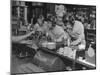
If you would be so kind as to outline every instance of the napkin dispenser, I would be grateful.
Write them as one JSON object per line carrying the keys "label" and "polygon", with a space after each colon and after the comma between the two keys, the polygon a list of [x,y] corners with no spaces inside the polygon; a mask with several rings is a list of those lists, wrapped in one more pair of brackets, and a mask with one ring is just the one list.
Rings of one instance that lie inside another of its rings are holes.
{"label": "napkin dispenser", "polygon": [[50,49],[56,49],[56,43],[54,42],[44,42],[43,44],[42,42],[42,47],[44,47]]}

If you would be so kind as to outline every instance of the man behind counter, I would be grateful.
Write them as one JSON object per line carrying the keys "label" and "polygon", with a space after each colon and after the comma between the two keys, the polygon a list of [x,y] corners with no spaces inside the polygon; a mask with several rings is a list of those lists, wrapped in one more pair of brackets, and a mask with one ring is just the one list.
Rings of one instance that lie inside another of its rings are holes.
{"label": "man behind counter", "polygon": [[[68,20],[69,24],[67,26],[67,31],[70,37],[71,37],[71,41],[70,45],[73,46],[77,47],[75,48],[78,50],[76,55],[78,56],[76,57],[80,56],[84,58],[85,58],[85,48],[86,44],[85,39],[84,28],[83,24],[79,21],[74,19],[73,15],[72,17],[71,15],[69,18],[69,22]],[[69,29],[68,30],[68,28],[69,28]],[[78,48],[79,49],[77,49],[77,48]]]}
{"label": "man behind counter", "polygon": [[76,20],[75,20],[73,16],[70,16],[69,19],[70,26],[73,28],[71,30],[67,30],[68,33],[72,39],[71,45],[77,45],[81,44],[85,45],[85,43],[86,45],[85,40],[84,27],[82,23],[80,21]]}

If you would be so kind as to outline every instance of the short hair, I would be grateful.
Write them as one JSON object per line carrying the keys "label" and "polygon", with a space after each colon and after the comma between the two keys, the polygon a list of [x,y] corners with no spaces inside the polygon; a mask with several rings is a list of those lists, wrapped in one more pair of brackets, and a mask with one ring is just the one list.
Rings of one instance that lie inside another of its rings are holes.
{"label": "short hair", "polygon": [[[74,15],[70,15],[69,17],[69,15],[65,15],[63,18],[64,25],[65,24],[69,22],[72,26],[74,25],[74,21],[75,21]],[[66,17],[68,17],[68,20],[66,20]]]}

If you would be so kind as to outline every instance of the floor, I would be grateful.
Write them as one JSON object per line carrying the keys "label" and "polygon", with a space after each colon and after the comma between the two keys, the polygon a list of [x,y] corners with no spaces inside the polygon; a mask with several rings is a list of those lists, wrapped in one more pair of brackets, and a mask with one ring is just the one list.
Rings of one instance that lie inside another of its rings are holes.
{"label": "floor", "polygon": [[11,73],[18,73],[19,66],[23,64],[31,63],[32,62],[32,58],[19,58],[15,55],[12,55],[11,68]]}

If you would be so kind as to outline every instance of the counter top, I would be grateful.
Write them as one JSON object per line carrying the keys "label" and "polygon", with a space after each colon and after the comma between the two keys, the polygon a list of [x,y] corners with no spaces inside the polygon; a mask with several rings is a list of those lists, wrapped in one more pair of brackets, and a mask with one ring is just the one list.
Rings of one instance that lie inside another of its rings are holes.
{"label": "counter top", "polygon": [[[92,69],[95,69],[96,67],[96,65],[86,61],[87,60],[76,59],[76,60],[68,56],[60,55],[62,54],[57,53],[57,50],[50,50],[46,48],[41,47],[41,48],[38,49],[52,54],[60,57],[61,58],[65,58],[67,60],[71,60],[69,61],[74,62],[82,65],[88,67]],[[31,48],[35,48],[34,49],[36,48],[31,45],[33,43],[29,41],[31,40],[28,40],[27,43],[28,45],[27,46]],[[25,41],[24,42],[25,44]],[[23,42],[22,41],[22,43],[23,43]]]}

